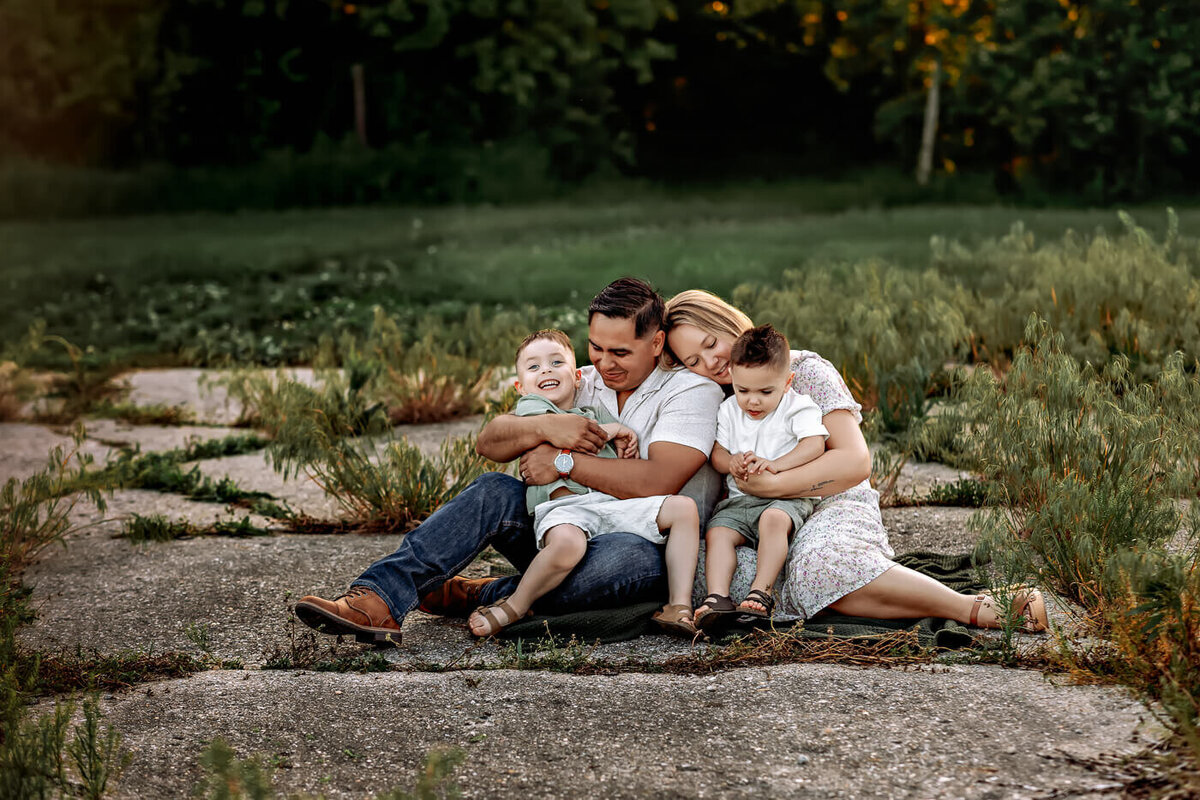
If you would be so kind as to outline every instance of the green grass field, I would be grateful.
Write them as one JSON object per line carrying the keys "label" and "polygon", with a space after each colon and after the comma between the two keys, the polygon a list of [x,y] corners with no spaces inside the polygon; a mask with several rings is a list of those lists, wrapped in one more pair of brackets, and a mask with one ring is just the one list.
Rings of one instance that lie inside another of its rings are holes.
{"label": "green grass field", "polygon": [[[811,186],[806,200],[780,190],[747,188],[683,196],[651,192],[641,199],[496,208],[377,208],[0,223],[0,340],[12,346],[36,318],[46,319],[48,329],[98,353],[97,359],[133,363],[207,363],[224,358],[272,363],[302,359],[322,332],[364,326],[374,304],[410,317],[431,311],[451,318],[471,302],[490,307],[583,308],[592,293],[617,276],[636,275],[650,280],[666,295],[695,286],[726,294],[742,283],[770,284],[782,271],[877,257],[912,269],[929,266],[929,238],[935,234],[971,244],[1004,234],[1018,220],[1040,239],[1060,237],[1066,230],[1120,229],[1116,211],[943,206],[811,212]],[[1160,234],[1167,222],[1163,207],[1129,209],[1143,227]],[[1200,230],[1200,208],[1179,211],[1184,234]],[[961,275],[969,286],[980,276]]]}

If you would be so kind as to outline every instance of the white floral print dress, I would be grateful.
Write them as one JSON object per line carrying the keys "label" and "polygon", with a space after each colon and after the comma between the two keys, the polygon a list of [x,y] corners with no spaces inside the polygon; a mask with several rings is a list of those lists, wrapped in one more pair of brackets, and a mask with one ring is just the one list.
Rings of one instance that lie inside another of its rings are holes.
{"label": "white floral print dress", "polygon": [[[892,551],[880,514],[878,493],[872,489],[868,480],[843,492],[823,499],[815,507],[812,516],[794,536],[787,560],[774,588],[777,615],[809,618],[837,600],[869,583],[894,565]],[[848,410],[861,422],[861,406],[856,402],[838,371],[831,363],[810,351],[792,351],[793,389],[812,398],[824,415],[836,410]],[[748,547],[738,547],[737,564],[730,591],[735,603],[743,599],[751,586],[756,566],[756,552]],[[705,595],[704,552],[702,545],[694,590],[695,605],[699,605]]]}

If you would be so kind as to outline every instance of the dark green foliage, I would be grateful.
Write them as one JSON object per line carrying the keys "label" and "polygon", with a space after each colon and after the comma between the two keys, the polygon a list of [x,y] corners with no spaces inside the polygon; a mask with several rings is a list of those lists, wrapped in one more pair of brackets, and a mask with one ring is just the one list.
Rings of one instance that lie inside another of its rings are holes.
{"label": "dark green foliage", "polygon": [[89,416],[94,417],[120,420],[133,425],[162,425],[175,426],[188,424],[193,421],[194,415],[190,410],[181,405],[168,406],[163,404],[157,404],[141,406],[125,402],[104,401],[89,409]]}
{"label": "dark green foliage", "polygon": [[208,525],[197,525],[184,521],[173,521],[160,514],[147,517],[134,513],[124,524],[120,535],[134,544],[142,544],[148,542],[164,542],[200,536],[219,536],[244,537],[268,535],[268,531],[253,524],[251,517],[243,517],[239,519],[219,519]]}
{"label": "dark green foliage", "polygon": [[989,496],[989,487],[982,481],[972,478],[961,478],[950,483],[934,485],[920,502],[924,505],[967,507],[983,507],[987,501]]}
{"label": "dark green foliage", "polygon": [[952,158],[1006,164],[1010,181],[1074,187],[1096,203],[1195,184],[1200,125],[1193,110],[1200,101],[1200,21],[1189,7],[1165,0],[1093,0],[1065,4],[1052,0],[1009,0],[995,5],[991,37],[975,46],[954,91],[944,100],[943,141]]}
{"label": "dark green foliage", "polygon": [[253,434],[242,434],[206,441],[194,442],[183,448],[143,454],[136,450],[123,450],[101,470],[90,472],[81,471],[59,489],[61,494],[86,489],[138,488],[181,494],[198,501],[226,503],[248,506],[273,499],[270,494],[243,490],[228,475],[217,480],[201,474],[198,465],[185,471],[181,465],[190,461],[252,452],[264,447],[265,441]]}

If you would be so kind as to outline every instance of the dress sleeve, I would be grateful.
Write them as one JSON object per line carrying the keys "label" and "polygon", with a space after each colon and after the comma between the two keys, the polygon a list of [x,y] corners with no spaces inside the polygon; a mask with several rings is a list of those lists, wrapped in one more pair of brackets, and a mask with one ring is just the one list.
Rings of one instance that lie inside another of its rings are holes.
{"label": "dress sleeve", "polygon": [[857,422],[862,422],[861,406],[854,398],[838,370],[829,362],[812,351],[792,351],[792,368],[795,375],[792,386],[795,391],[801,394],[809,395],[819,408],[822,416],[836,410],[848,410],[853,414]]}
{"label": "dress sleeve", "polygon": [[793,408],[788,421],[790,430],[795,437],[797,441],[813,436],[829,437],[828,431],[822,423],[822,411],[808,395],[801,394],[795,398]]}

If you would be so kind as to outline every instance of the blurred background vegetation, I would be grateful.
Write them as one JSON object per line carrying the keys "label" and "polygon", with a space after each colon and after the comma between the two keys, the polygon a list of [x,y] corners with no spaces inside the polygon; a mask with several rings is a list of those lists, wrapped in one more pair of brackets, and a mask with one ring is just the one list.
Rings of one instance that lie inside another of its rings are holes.
{"label": "blurred background vegetation", "polygon": [[[930,196],[947,200],[1004,198],[1028,202],[1122,203],[1189,192],[1200,175],[1200,20],[1188,4],[1161,0],[607,0],[90,0],[4,0],[0,16],[0,216],[21,217],[386,203],[520,202],[561,196],[584,184],[630,177],[677,184],[770,178],[829,178],[868,168],[910,176],[917,160],[928,92],[936,82],[940,97]],[[907,179],[879,198],[882,203],[913,200]]]}

